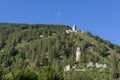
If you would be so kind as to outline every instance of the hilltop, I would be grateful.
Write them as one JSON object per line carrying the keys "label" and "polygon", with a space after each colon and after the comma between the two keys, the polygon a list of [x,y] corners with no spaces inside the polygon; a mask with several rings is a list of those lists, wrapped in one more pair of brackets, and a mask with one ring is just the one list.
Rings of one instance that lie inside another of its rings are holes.
{"label": "hilltop", "polygon": [[[119,79],[120,75],[120,66],[119,68],[120,62],[120,46],[113,44],[109,41],[104,40],[99,37],[100,36],[95,36],[89,32],[83,32],[82,30],[72,31],[72,29],[70,26],[62,25],[58,25],[38,24],[18,24],[0,23],[0,73],[0,77],[1,79],[10,80],[27,80],[25,79],[34,80],[85,80],[104,80],[102,79],[109,80],[114,80]],[[80,61],[76,62],[75,58],[77,47],[79,47],[81,51]],[[95,67],[96,63],[99,64],[105,64],[107,68],[99,68]],[[76,66],[74,70],[72,67],[69,71],[64,71],[65,66],[66,66],[69,65],[71,66],[69,67]],[[89,63],[95,66],[92,67],[86,67]],[[69,30],[68,34],[65,30]],[[80,69],[76,72],[75,69]],[[83,71],[78,71],[81,70],[84,69]]]}

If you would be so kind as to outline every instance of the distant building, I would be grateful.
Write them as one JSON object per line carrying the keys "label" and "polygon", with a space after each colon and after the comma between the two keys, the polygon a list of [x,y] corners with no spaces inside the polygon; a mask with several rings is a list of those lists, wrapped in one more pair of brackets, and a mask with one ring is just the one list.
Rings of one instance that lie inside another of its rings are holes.
{"label": "distant building", "polygon": [[74,32],[78,32],[76,30],[76,25],[74,24],[72,28],[73,33]]}
{"label": "distant building", "polygon": [[68,29],[70,30],[66,30],[66,34],[68,34],[72,32],[77,32],[75,23],[72,27],[72,30]]}
{"label": "distant building", "polygon": [[77,47],[76,54],[76,62],[80,61],[81,53],[81,51],[79,47]]}

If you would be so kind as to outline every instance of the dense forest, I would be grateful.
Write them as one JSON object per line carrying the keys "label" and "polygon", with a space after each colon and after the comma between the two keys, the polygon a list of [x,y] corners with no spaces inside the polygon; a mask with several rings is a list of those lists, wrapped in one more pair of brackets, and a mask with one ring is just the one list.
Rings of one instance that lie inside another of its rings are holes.
{"label": "dense forest", "polygon": [[[113,44],[109,41],[105,40],[102,39],[98,36],[93,35],[91,32],[84,32],[84,33],[80,30],[77,32],[72,32],[68,34],[66,34],[66,30],[71,29],[71,27],[63,25],[37,24],[16,24],[4,23],[0,23],[0,80],[120,80],[120,46]],[[74,71],[76,70],[72,69],[69,71],[64,71],[64,67],[67,65],[76,65],[76,68],[81,69],[85,69],[85,71]],[[91,67],[86,67],[86,66],[89,62],[93,62],[94,66],[97,63],[102,64],[106,64],[108,68],[96,68],[95,66]],[[81,49],[82,54],[79,62],[75,62],[75,56],[77,47],[80,47]]]}

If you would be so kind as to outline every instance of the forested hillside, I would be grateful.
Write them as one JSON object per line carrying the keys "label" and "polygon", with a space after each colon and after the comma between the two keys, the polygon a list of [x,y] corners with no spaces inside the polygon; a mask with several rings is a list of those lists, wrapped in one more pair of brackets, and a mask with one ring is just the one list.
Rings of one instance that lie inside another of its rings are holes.
{"label": "forested hillside", "polygon": [[[71,27],[63,25],[56,25],[36,24],[16,24],[0,23],[0,80],[115,80],[120,79],[120,47],[117,45],[113,44],[109,41],[104,40],[97,36],[92,35],[90,32],[84,32],[84,33],[80,30],[77,32],[72,32],[68,34],[66,34],[66,30],[71,29]],[[81,69],[85,69],[85,71],[74,71],[74,68],[69,71],[64,71],[64,67],[67,65],[76,65],[76,68]],[[97,63],[102,64],[106,64],[108,68],[96,68],[95,66],[91,67],[86,67],[86,66],[89,62],[93,62],[94,66]],[[75,57],[77,47],[80,47],[81,49],[82,54],[79,62],[74,61],[76,56]]]}

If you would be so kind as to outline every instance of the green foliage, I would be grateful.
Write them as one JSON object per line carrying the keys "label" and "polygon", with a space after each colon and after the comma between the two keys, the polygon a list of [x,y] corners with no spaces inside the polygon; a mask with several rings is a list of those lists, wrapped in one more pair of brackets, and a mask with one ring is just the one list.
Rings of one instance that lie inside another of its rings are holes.
{"label": "green foliage", "polygon": [[93,37],[93,34],[89,31],[87,31],[86,34],[91,37]]}
{"label": "green foliage", "polygon": [[[99,69],[94,69],[96,68],[92,69],[91,69],[87,71],[83,71],[79,72],[80,71],[75,71],[71,72],[73,71],[65,73],[65,80],[103,80],[101,79],[109,80],[109,74],[107,74],[107,71],[104,71],[104,73],[99,71]],[[72,76],[71,77],[71,75],[72,75]]]}
{"label": "green foliage", "polygon": [[33,72],[28,69],[24,69],[22,70],[17,70],[14,74],[14,80],[38,80],[38,78],[37,74]]}
{"label": "green foliage", "polygon": [[43,68],[39,76],[39,79],[37,80],[63,80],[62,76],[58,73],[56,72],[54,68],[50,67],[46,67],[44,68]]}
{"label": "green foliage", "polygon": [[0,80],[4,79],[3,78],[3,73],[4,75],[3,70],[0,69]]}

